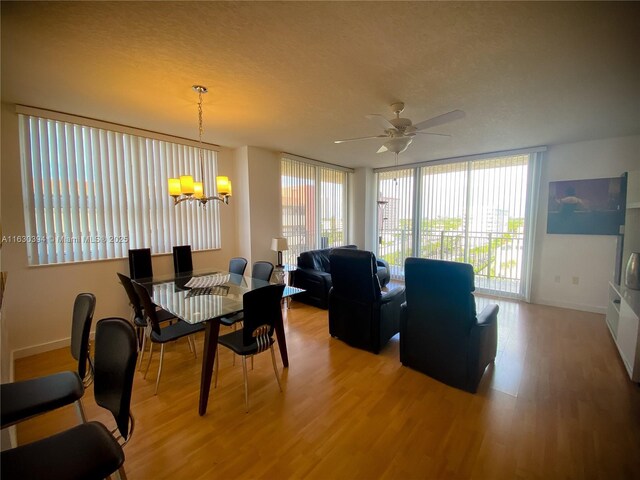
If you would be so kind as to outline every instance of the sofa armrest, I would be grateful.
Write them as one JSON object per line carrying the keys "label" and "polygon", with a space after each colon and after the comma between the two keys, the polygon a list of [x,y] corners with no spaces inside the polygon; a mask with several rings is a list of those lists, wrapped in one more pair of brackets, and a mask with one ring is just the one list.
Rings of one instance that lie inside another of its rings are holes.
{"label": "sofa armrest", "polygon": [[477,317],[477,326],[486,326],[497,321],[497,317],[499,309],[498,305],[494,304],[488,304]]}
{"label": "sofa armrest", "polygon": [[405,287],[400,287],[392,289],[386,292],[382,292],[380,303],[384,304],[396,301],[399,301],[400,303],[405,302]]}

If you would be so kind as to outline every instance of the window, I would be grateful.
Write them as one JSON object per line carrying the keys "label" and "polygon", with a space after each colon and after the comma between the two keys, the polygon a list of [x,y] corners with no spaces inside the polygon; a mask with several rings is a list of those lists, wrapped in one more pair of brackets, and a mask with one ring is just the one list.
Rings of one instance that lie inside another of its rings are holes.
{"label": "window", "polygon": [[473,159],[451,163],[426,164],[399,170],[378,171],[378,255],[389,262],[393,278],[404,279],[404,260],[409,256],[457,261],[471,263],[474,268],[477,288],[482,291],[509,296],[528,298],[528,287],[530,243],[533,239],[531,227],[535,222],[532,209],[537,202],[532,199],[538,189],[530,187],[537,174],[536,152]]}
{"label": "window", "polygon": [[[58,120],[19,114],[27,252],[30,265],[40,265],[126,257],[128,249],[150,247],[153,253],[170,253],[173,245],[190,244],[194,250],[220,248],[218,210],[217,201],[204,207],[192,205],[174,206],[166,186],[167,178],[178,176],[180,172],[200,172],[197,147]],[[215,151],[204,149],[204,185],[215,186],[216,156]]]}
{"label": "window", "polygon": [[282,157],[281,164],[282,235],[288,240],[288,250],[283,252],[284,262],[290,264],[296,264],[297,256],[303,251],[347,244],[348,239],[347,224],[349,171],[297,160],[289,157]]}

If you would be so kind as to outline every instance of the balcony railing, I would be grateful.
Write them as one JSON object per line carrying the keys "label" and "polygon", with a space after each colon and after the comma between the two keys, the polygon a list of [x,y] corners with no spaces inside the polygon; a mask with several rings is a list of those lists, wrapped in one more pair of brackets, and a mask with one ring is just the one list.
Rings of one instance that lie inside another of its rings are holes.
{"label": "balcony railing", "polygon": [[471,232],[466,236],[464,232],[450,231],[430,232],[421,234],[419,239],[420,251],[416,253],[413,249],[413,233],[407,229],[392,229],[383,231],[379,238],[379,256],[389,263],[392,277],[398,279],[404,279],[404,261],[408,256],[464,262],[470,263],[474,268],[476,279],[476,286],[483,289],[515,294],[519,292],[522,268],[524,236],[522,233],[506,232]]}

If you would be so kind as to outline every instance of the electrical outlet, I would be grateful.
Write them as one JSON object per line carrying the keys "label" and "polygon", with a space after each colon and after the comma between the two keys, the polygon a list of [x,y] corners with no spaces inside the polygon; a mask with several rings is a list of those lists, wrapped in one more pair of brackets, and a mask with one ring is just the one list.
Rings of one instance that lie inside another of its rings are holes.
{"label": "electrical outlet", "polygon": [[556,275],[554,278],[554,282],[556,283],[560,283],[561,278],[560,275]]}
{"label": "electrical outlet", "polygon": [[572,279],[572,284],[574,285],[578,285],[579,283],[579,277],[575,276],[573,276]]}

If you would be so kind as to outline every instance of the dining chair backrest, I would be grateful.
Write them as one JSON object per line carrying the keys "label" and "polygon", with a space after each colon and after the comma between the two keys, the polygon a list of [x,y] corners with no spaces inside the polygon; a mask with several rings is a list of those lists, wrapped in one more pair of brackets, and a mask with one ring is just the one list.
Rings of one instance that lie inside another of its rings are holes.
{"label": "dining chair backrest", "polygon": [[95,363],[94,396],[97,404],[110,411],[113,415],[122,438],[126,441],[132,432],[133,428],[130,429],[130,406],[137,355],[137,341],[134,327],[126,320],[121,318],[113,317],[103,319],[97,322],[95,341]]}
{"label": "dining chair backrest", "polygon": [[229,272],[235,274],[244,275],[245,270],[248,262],[245,258],[241,257],[235,257],[230,259],[229,264]]}
{"label": "dining chair backrest", "polygon": [[141,304],[138,296],[134,289],[133,284],[130,278],[123,274],[117,272],[117,275],[127,295],[130,304],[134,312],[135,317],[141,318],[143,314]]}
{"label": "dining chair backrest", "polygon": [[174,271],[176,275],[183,273],[193,272],[192,254],[190,245],[183,245],[181,246],[173,246],[173,257]]}
{"label": "dining chair backrest", "polygon": [[251,277],[269,282],[275,266],[271,263],[266,261],[258,261],[253,264]]}
{"label": "dining chair backrest", "polygon": [[249,291],[243,295],[243,310],[244,316],[243,320],[244,324],[243,329],[243,343],[246,347],[256,342],[253,333],[256,328],[262,325],[269,325],[269,336],[272,336],[275,323],[282,321],[282,313],[281,304],[282,296],[285,286],[281,284],[274,284]]}
{"label": "dining chair backrest", "polygon": [[89,360],[89,336],[96,303],[95,295],[91,293],[82,293],[77,295],[74,304],[72,316],[71,346],[70,350],[74,359],[78,361],[78,374],[81,379],[85,378],[87,371],[86,371]]}
{"label": "dining chair backrest", "polygon": [[148,320],[153,332],[160,333],[160,328],[159,321],[157,316],[156,309],[152,301],[148,291],[145,287],[137,283],[132,282],[134,289],[138,296],[141,302],[143,309],[145,315]]}
{"label": "dining chair backrest", "polygon": [[148,248],[141,249],[129,249],[129,264],[130,278],[133,279],[148,278],[153,277],[153,273],[151,255],[151,250]]}

